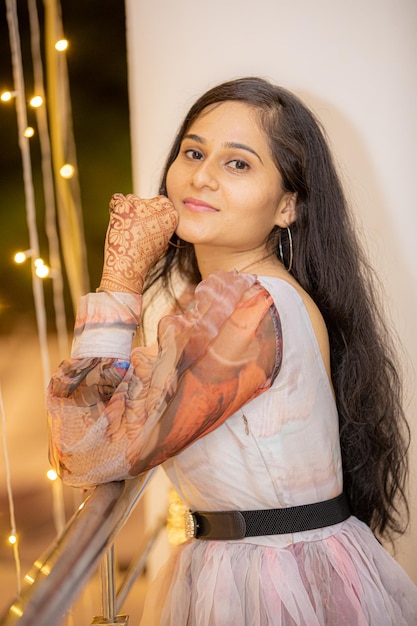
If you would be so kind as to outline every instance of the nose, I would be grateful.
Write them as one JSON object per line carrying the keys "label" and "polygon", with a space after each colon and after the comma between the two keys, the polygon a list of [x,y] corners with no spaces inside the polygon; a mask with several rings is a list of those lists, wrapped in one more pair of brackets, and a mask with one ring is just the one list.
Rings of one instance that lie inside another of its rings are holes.
{"label": "nose", "polygon": [[192,180],[194,187],[199,188],[207,187],[214,190],[218,188],[218,181],[215,169],[215,165],[208,159],[206,159],[199,162],[198,166],[194,171]]}

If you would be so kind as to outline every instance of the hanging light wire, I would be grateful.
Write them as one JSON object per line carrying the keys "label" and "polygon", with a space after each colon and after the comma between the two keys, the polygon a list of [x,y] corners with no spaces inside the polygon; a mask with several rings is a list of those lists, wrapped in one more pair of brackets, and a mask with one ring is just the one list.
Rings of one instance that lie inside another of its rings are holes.
{"label": "hanging light wire", "polygon": [[[38,337],[41,357],[44,386],[45,390],[51,377],[47,335],[47,325],[43,281],[37,276],[34,259],[39,258],[39,244],[36,220],[36,211],[29,141],[24,132],[28,125],[22,60],[16,0],[6,0],[6,11],[8,24],[14,85],[16,106],[18,133],[18,139],[22,160],[24,190],[26,207],[26,216],[29,235],[30,248],[32,252],[31,262],[32,280],[32,286],[34,298]],[[54,500],[54,509],[63,511],[63,494],[55,491]],[[57,532],[61,533],[63,525],[61,516],[54,515],[54,519]],[[20,583],[20,566],[16,571]]]}
{"label": "hanging light wire", "polygon": [[[6,0],[6,10],[9,34],[14,85],[18,131],[18,140],[22,158],[23,176],[26,210],[26,215],[29,234],[30,247],[34,252],[34,258],[39,257],[39,244],[36,221],[36,213],[29,140],[24,134],[27,125],[27,115],[21,51],[17,12],[16,0]],[[50,365],[47,340],[47,330],[43,282],[36,275],[34,265],[32,261],[32,284],[35,306],[38,335],[40,346],[44,384],[45,389],[50,379]]]}
{"label": "hanging light wire", "polygon": [[[32,281],[38,336],[40,347],[43,377],[45,389],[49,381],[50,375],[50,365],[47,341],[47,330],[43,283],[36,275],[33,259],[39,257],[39,244],[36,223],[36,214],[29,141],[24,132],[27,127],[27,116],[21,52],[16,3],[15,0],[6,0],[6,11],[9,34],[16,106],[18,133],[18,141],[22,159],[23,178],[26,210],[26,216],[29,234],[30,247],[33,253],[31,259]],[[7,487],[9,499],[9,506],[12,530],[12,536],[16,537],[16,529],[12,489],[8,459],[7,445],[3,401],[1,396],[0,403],[2,422],[3,440],[6,463]],[[13,545],[16,569],[18,596],[21,590],[21,570],[17,540]]]}
{"label": "hanging light wire", "polygon": [[[54,276],[52,280],[53,298],[58,344],[58,349],[61,360],[67,356],[69,344],[68,332],[65,309],[64,294],[64,288],[61,263],[59,239],[56,224],[56,211],[51,150],[48,127],[47,110],[44,105],[36,109],[36,116],[40,145],[43,183],[45,202],[45,226],[49,247],[49,261],[54,270]],[[40,33],[38,13],[36,0],[28,0],[31,43],[35,93],[39,94],[45,102],[42,59],[40,45]]]}
{"label": "hanging light wire", "polygon": [[[6,420],[2,394],[1,387],[0,385],[0,409],[1,419],[4,457],[6,474],[6,482],[9,505],[10,524],[11,528],[10,532],[10,536],[16,538],[17,533],[16,530],[16,525],[13,494],[11,480],[9,457],[7,444],[6,427]],[[19,553],[18,541],[17,540],[12,544],[16,570],[17,584],[17,594],[19,597],[21,590],[21,565]]]}
{"label": "hanging light wire", "polygon": [[[89,291],[89,282],[86,245],[85,245],[78,174],[76,163],[76,151],[72,123],[71,104],[66,56],[54,48],[57,41],[62,38],[63,31],[60,5],[57,0],[44,0],[45,18],[45,52],[47,75],[47,95],[53,167],[57,202],[57,211],[62,253],[69,285],[74,311],[76,310],[80,297]],[[64,165],[72,165],[72,176],[66,178],[60,173]]]}

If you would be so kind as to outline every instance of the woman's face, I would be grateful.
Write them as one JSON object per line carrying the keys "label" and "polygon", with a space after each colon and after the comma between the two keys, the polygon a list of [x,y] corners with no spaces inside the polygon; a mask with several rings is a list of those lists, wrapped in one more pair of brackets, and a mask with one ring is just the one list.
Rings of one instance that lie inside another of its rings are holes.
{"label": "woman's face", "polygon": [[256,109],[246,103],[228,101],[213,105],[204,110],[191,126],[182,141],[179,153],[167,173],[167,193],[179,214],[179,224],[176,232],[181,239],[196,244],[220,246],[227,250],[240,252],[262,248],[273,227],[280,222],[280,215],[290,195],[282,192],[280,175],[273,161],[268,141],[258,122]]}

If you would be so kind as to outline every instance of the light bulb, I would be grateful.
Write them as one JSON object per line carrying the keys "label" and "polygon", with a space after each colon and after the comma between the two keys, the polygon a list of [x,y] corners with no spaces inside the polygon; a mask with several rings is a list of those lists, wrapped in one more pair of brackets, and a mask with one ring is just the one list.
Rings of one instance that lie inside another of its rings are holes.
{"label": "light bulb", "polygon": [[27,260],[27,256],[26,252],[22,252],[21,250],[21,252],[17,252],[14,257],[15,262],[19,264],[20,264],[26,261]]}
{"label": "light bulb", "polygon": [[50,267],[44,264],[38,264],[40,265],[36,266],[35,272],[38,277],[41,278],[45,278],[49,275],[50,271]]}
{"label": "light bulb", "polygon": [[67,163],[60,168],[60,174],[63,178],[68,179],[72,178],[74,174],[75,170],[74,166],[70,164]]}
{"label": "light bulb", "polygon": [[25,137],[30,138],[34,136],[35,132],[34,128],[29,126],[28,126],[23,133]]}
{"label": "light bulb", "polygon": [[0,97],[3,102],[7,102],[11,101],[11,100],[15,94],[15,92],[5,91],[3,92],[2,92]]}
{"label": "light bulb", "polygon": [[32,97],[30,101],[30,105],[35,108],[41,107],[43,103],[43,99],[41,96],[37,95],[37,96]]}
{"label": "light bulb", "polygon": [[10,534],[8,538],[8,542],[12,545],[15,545],[17,542],[17,538],[15,534]]}
{"label": "light bulb", "polygon": [[49,480],[54,481],[56,480],[58,476],[55,470],[53,469],[51,469],[47,471],[47,474],[46,474]]}
{"label": "light bulb", "polygon": [[55,45],[55,49],[58,51],[65,51],[68,47],[68,41],[65,39],[61,39],[57,41]]}

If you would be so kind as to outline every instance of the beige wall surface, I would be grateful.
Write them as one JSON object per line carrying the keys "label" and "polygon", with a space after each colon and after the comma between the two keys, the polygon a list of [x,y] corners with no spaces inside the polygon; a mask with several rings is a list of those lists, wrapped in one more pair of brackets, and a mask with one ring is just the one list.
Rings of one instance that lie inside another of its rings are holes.
{"label": "beige wall surface", "polygon": [[261,75],[294,91],[316,112],[326,128],[372,262],[383,282],[387,309],[402,344],[406,379],[406,408],[414,441],[411,452],[411,529],[398,543],[396,557],[417,583],[417,403],[414,391],[417,361],[416,305],[417,301],[417,210],[414,191],[417,174],[417,74],[415,64],[417,57],[417,2],[413,0],[351,0],[347,3],[333,0],[209,0],[126,0],[132,136],[135,192],[145,197],[155,195],[163,162],[173,136],[185,112],[198,95],[210,86],[223,80],[245,75]]}

